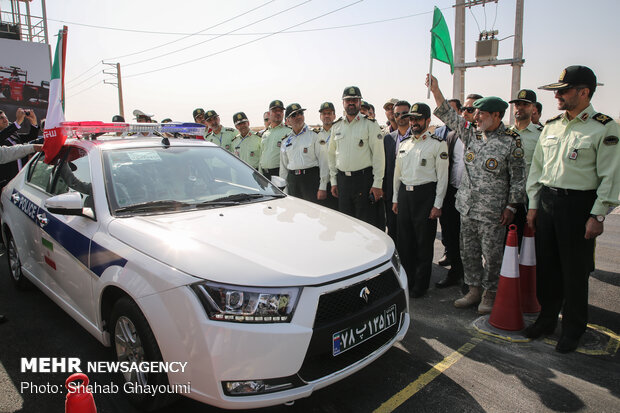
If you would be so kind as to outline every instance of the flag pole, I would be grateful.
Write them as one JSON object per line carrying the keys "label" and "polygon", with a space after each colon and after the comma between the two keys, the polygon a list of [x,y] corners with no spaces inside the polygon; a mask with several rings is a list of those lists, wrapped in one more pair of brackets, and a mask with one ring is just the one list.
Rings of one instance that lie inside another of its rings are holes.
{"label": "flag pole", "polygon": [[429,80],[427,92],[427,99],[430,99],[431,82],[432,76],[433,60],[434,60],[432,56],[432,33],[431,36],[431,51],[429,73]]}

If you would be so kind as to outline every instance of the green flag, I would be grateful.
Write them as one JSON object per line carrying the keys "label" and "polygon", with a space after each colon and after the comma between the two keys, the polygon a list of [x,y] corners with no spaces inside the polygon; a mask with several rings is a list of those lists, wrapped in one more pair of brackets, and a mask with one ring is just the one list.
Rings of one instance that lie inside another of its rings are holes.
{"label": "green flag", "polygon": [[449,64],[451,68],[451,73],[454,73],[454,65],[451,40],[447,24],[446,23],[444,17],[439,8],[434,7],[433,24],[431,31],[431,57],[445,63]]}

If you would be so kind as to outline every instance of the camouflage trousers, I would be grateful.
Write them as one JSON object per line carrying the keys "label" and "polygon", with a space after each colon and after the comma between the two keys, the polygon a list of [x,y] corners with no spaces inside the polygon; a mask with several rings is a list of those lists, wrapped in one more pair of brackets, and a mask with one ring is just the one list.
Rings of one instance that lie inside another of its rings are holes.
{"label": "camouflage trousers", "polygon": [[464,272],[464,281],[467,285],[476,286],[482,286],[485,290],[496,291],[503,257],[506,227],[499,224],[494,224],[474,219],[461,215],[460,249]]}

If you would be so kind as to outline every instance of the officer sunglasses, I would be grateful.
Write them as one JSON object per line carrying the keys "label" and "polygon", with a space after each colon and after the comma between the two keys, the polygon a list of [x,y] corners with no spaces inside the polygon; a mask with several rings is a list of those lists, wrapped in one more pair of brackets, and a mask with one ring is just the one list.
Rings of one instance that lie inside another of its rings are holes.
{"label": "officer sunglasses", "polygon": [[462,110],[467,112],[470,113],[474,113],[476,109],[475,107],[462,107]]}

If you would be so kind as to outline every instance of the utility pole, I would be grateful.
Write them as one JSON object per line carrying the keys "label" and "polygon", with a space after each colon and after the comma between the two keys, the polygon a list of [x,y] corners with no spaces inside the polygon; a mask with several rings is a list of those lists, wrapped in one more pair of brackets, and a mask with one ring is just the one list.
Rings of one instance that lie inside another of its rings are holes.
{"label": "utility pole", "polygon": [[[523,55],[523,32],[524,0],[516,0],[515,27],[514,37],[513,58],[497,60],[496,58],[490,58],[483,60],[477,59],[477,61],[466,63],[464,58],[465,54],[465,8],[480,5],[485,6],[486,3],[497,2],[500,0],[456,0],[454,5],[455,9],[455,27],[454,64],[455,70],[453,78],[453,97],[460,99],[463,103],[465,96],[464,92],[465,76],[465,71],[467,68],[491,66],[508,65],[512,65],[511,99],[515,96],[520,89],[521,71],[524,62]],[[512,111],[510,121],[512,124],[514,121]],[[484,34],[491,34],[491,38],[494,39],[494,34],[485,32]]]}
{"label": "utility pole", "polygon": [[120,63],[109,63],[101,62],[105,65],[112,66],[116,71],[108,71],[107,73],[105,69],[103,72],[105,74],[111,75],[117,79],[111,81],[105,80],[104,81],[105,84],[111,84],[117,86],[118,90],[119,108],[119,114],[124,117],[124,108],[122,92],[122,83]]}

